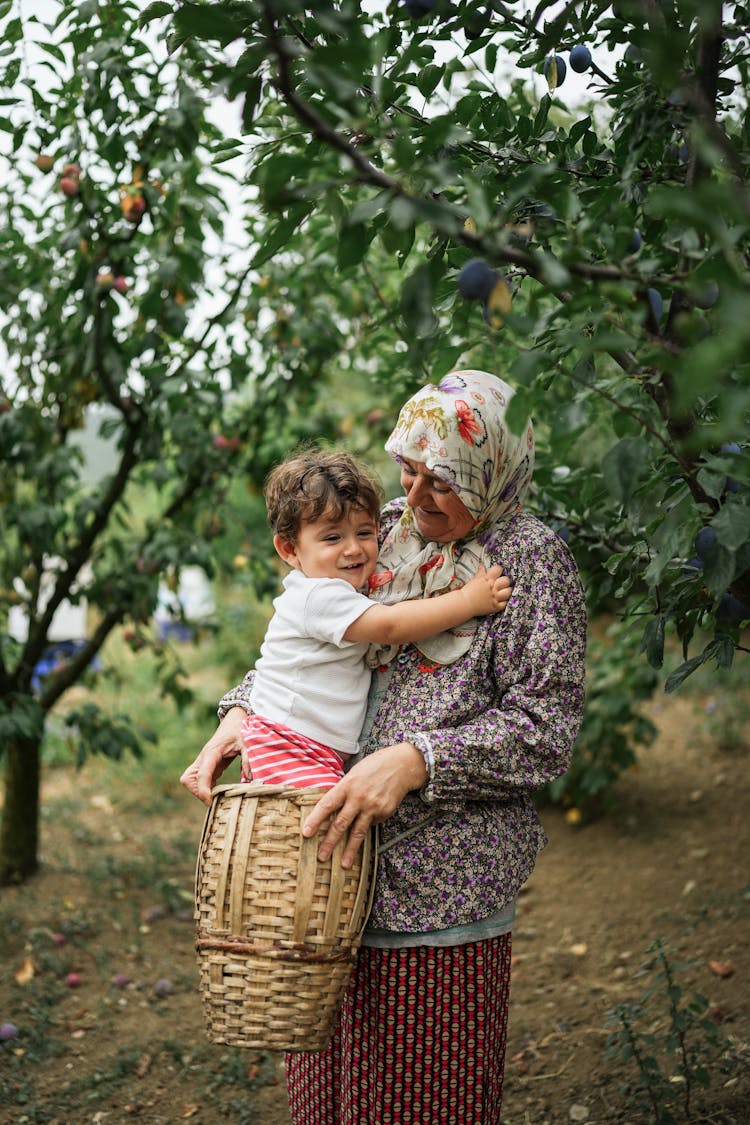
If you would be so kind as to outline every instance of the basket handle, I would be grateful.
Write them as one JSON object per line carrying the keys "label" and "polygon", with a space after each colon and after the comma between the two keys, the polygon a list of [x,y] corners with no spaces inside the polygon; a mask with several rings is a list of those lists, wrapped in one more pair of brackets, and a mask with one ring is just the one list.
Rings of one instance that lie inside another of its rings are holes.
{"label": "basket handle", "polygon": [[292,930],[292,940],[296,942],[304,942],[307,931],[311,911],[317,861],[317,853],[318,843],[316,837],[309,838],[301,836],[297,870],[297,891]]}
{"label": "basket handle", "polygon": [[362,907],[362,900],[366,893],[368,900],[364,908],[358,929],[352,936],[355,943],[360,943],[372,909],[372,902],[374,898],[374,886],[378,872],[378,846],[380,838],[380,831],[377,824],[371,827],[370,852],[368,865],[369,873],[364,871],[364,853],[362,857],[362,870],[360,874],[360,883],[356,892],[356,897],[352,911],[352,918],[357,918]]}

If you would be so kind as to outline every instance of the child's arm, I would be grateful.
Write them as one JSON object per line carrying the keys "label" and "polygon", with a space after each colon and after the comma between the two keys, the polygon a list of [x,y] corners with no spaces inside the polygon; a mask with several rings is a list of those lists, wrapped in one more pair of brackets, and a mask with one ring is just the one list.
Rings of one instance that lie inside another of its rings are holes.
{"label": "child's arm", "polygon": [[503,611],[511,594],[511,584],[498,565],[493,565],[488,571],[482,565],[475,576],[459,589],[429,598],[404,601],[393,605],[383,605],[375,603],[350,625],[344,633],[344,640],[357,642],[399,644],[423,639],[459,625],[474,617]]}

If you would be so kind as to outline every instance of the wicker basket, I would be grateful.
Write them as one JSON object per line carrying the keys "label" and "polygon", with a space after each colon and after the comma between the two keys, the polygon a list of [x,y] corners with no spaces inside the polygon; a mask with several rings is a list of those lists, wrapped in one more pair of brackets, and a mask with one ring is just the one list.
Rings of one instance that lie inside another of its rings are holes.
{"label": "wicker basket", "polygon": [[300,831],[306,817],[325,790],[242,784],[217,786],[204,825],[196,872],[196,944],[208,1039],[233,1046],[291,1050],[325,1050],[349,980],[371,901],[375,862],[375,843],[369,836],[350,870],[341,867],[342,840],[327,863],[316,858],[321,837],[305,838]]}

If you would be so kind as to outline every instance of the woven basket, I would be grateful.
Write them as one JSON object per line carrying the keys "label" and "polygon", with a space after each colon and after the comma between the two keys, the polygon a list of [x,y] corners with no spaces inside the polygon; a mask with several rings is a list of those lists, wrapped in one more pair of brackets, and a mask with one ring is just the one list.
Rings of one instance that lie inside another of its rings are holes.
{"label": "woven basket", "polygon": [[241,1047],[292,1050],[323,1050],[327,1046],[350,976],[371,901],[375,862],[374,840],[369,836],[350,870],[341,867],[342,840],[325,864],[316,858],[321,836],[306,839],[301,832],[303,821],[326,790],[243,784],[217,786],[204,825],[196,869],[196,945],[207,1034],[211,1041]]}

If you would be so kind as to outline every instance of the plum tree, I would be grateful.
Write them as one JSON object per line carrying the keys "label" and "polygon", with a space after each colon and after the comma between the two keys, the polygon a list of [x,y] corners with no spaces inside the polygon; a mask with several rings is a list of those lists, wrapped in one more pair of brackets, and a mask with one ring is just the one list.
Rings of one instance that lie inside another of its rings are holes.
{"label": "plum tree", "polygon": [[[619,613],[637,613],[646,630],[644,650],[653,667],[662,667],[665,637],[673,632],[686,654],[701,625],[709,639],[667,678],[670,691],[702,661],[728,663],[747,646],[716,612],[725,593],[750,601],[750,503],[747,450],[736,457],[737,491],[726,490],[726,456],[719,451],[750,407],[747,341],[750,237],[750,141],[743,117],[750,52],[743,5],[674,0],[668,6],[630,0],[615,7],[539,3],[524,10],[501,2],[484,5],[490,16],[479,38],[470,38],[478,5],[434,4],[435,20],[393,22],[390,10],[351,2],[324,5],[324,22],[300,0],[288,0],[282,12],[267,2],[193,4],[183,0],[171,18],[158,3],[144,17],[164,20],[175,42],[210,41],[213,63],[206,74],[241,103],[244,145],[252,152],[249,179],[258,192],[269,272],[282,282],[293,306],[296,283],[308,285],[313,260],[335,263],[328,290],[348,309],[352,290],[374,309],[372,327],[346,355],[393,404],[407,387],[438,377],[457,361],[499,369],[516,384],[512,419],[533,410],[546,436],[538,457],[536,504],[564,525],[588,581],[592,606],[616,603]],[[455,276],[476,259],[505,278],[514,295],[502,334],[489,332],[463,300]],[[535,74],[545,73],[550,93],[561,87],[565,50],[582,62],[591,54],[589,96],[569,95],[565,113],[536,86]],[[695,584],[681,573],[699,527],[712,525],[718,546]],[[713,280],[722,294],[702,320],[695,319],[696,296]]]}
{"label": "plum tree", "polygon": [[[37,868],[41,760],[46,718],[74,684],[87,682],[111,631],[124,624],[132,649],[157,651],[161,690],[179,706],[189,699],[178,654],[162,645],[148,623],[157,604],[159,580],[189,565],[216,572],[215,546],[234,474],[257,483],[297,432],[327,429],[313,403],[320,383],[314,364],[299,374],[292,397],[281,384],[252,388],[254,330],[243,318],[252,290],[251,247],[235,260],[227,220],[251,229],[251,215],[229,190],[222,162],[235,146],[213,123],[199,77],[207,58],[199,44],[188,45],[169,61],[168,44],[139,31],[132,5],[61,2],[49,24],[32,19],[22,25],[12,4],[0,7],[3,52],[0,70],[10,105],[2,110],[3,145],[0,155],[2,208],[0,292],[0,512],[0,755],[5,775],[0,834],[0,882],[23,880]],[[93,701],[62,708],[81,763],[89,753],[139,752],[149,735],[137,723],[105,714]],[[90,629],[73,644],[52,648],[51,633],[59,609],[86,600]],[[18,83],[30,58],[55,59],[55,82]],[[148,203],[132,216],[119,206],[118,187],[127,171],[132,198]],[[84,451],[96,438],[109,449],[107,466],[95,474]],[[40,150],[61,169],[59,181],[38,176]],[[334,339],[336,332],[307,318],[309,341]],[[212,436],[231,432],[227,447],[215,447]],[[148,516],[139,511],[148,496]]]}

